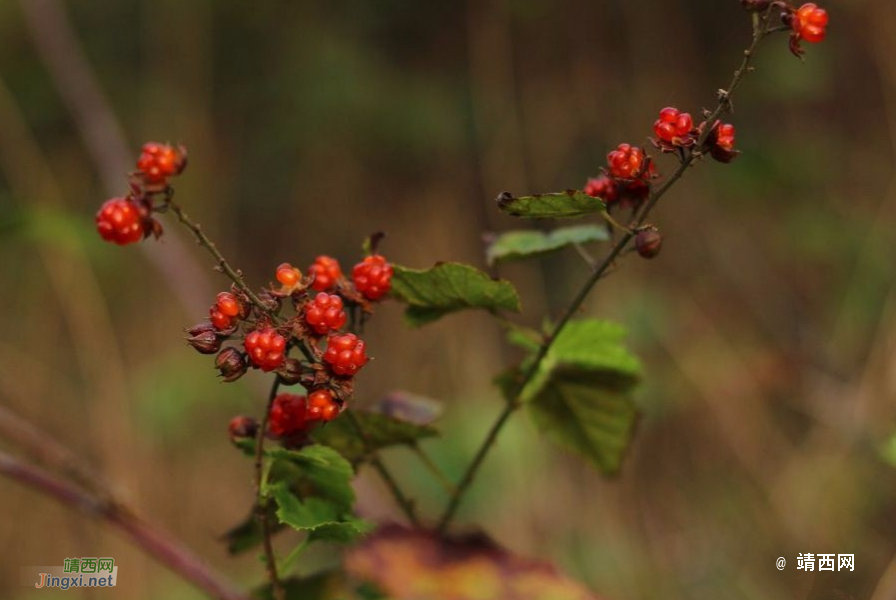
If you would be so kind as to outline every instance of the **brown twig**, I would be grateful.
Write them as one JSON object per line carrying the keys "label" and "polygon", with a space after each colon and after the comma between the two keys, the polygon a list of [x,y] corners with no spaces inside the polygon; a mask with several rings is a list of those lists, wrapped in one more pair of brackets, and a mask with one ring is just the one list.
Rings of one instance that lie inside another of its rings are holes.
{"label": "brown twig", "polygon": [[256,446],[254,467],[255,471],[256,501],[256,515],[262,530],[267,575],[272,587],[272,595],[275,600],[285,600],[285,590],[278,574],[275,554],[272,544],[272,532],[268,513],[269,499],[264,490],[263,482],[264,468],[264,444],[271,407],[279,389],[280,383],[279,377],[275,376],[264,413],[261,419],[256,438]]}
{"label": "brown twig", "polygon": [[[514,391],[488,432],[483,442],[458,484],[437,526],[437,530],[442,533],[446,530],[486,456],[494,445],[500,432],[511,416],[521,405],[523,391],[536,374],[556,339],[577,312],[596,284],[611,267],[635,236],[637,230],[644,222],[660,198],[677,182],[700,155],[692,151],[681,162],[674,172],[659,186],[652,191],[647,200],[637,213],[628,228],[603,259],[594,268],[550,333],[544,340]],[[714,122],[731,108],[731,97],[748,71],[756,50],[762,40],[776,29],[766,28],[768,14],[763,18],[754,13],[752,43],[744,53],[744,57],[726,90],[720,90],[717,106],[706,118],[704,127],[695,145],[698,149],[705,143],[711,133]]]}
{"label": "brown twig", "polygon": [[57,477],[37,467],[28,464],[11,455],[0,452],[0,473],[53,498],[64,504],[97,518],[103,519],[126,534],[136,545],[211,597],[221,600],[249,600],[247,596],[238,590],[235,586],[213,570],[191,551],[161,531],[157,526],[147,523],[119,504],[98,497],[72,483]]}
{"label": "brown twig", "polygon": [[256,306],[271,317],[276,317],[271,312],[269,307],[248,287],[240,272],[233,268],[211,240],[206,235],[199,224],[191,219],[178,204],[169,199],[167,203],[168,208],[177,216],[178,220],[192,232],[198,244],[207,250],[215,259],[218,267],[250,300]]}

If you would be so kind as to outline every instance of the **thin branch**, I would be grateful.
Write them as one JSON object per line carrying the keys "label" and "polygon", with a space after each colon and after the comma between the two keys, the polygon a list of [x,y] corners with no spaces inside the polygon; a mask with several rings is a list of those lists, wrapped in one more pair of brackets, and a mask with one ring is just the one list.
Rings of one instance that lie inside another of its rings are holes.
{"label": "thin branch", "polygon": [[[96,169],[100,174],[106,194],[113,197],[126,188],[126,177],[132,151],[118,119],[101,86],[70,22],[60,0],[18,0],[29,33],[58,93],[66,106]],[[163,275],[184,306],[190,309],[200,306],[209,295],[208,278],[180,236],[169,236],[164,245],[150,250],[149,244],[141,244],[140,249]]]}
{"label": "thin branch", "polygon": [[[494,445],[500,432],[511,416],[521,404],[523,391],[536,374],[556,339],[577,312],[596,284],[611,267],[635,236],[637,230],[644,222],[658,201],[683,175],[699,155],[693,151],[683,160],[672,174],[659,186],[652,191],[647,200],[633,219],[627,230],[596,267],[579,290],[551,332],[545,339],[513,393],[512,399],[507,402],[488,432],[482,444],[458,484],[437,526],[438,532],[442,533],[446,530],[486,456]],[[767,21],[756,16],[754,20],[752,43],[744,53],[744,57],[726,90],[720,90],[718,105],[706,119],[704,128],[694,147],[700,148],[709,137],[715,120],[730,109],[732,95],[740,84],[744,75],[749,71],[751,62],[759,43],[769,34],[769,30],[763,28]]]}
{"label": "thin branch", "polygon": [[272,593],[274,600],[285,600],[285,589],[279,577],[277,568],[276,557],[272,544],[272,531],[268,513],[269,499],[263,490],[264,458],[264,444],[271,407],[279,389],[280,383],[279,377],[275,376],[269,395],[265,411],[261,419],[256,438],[255,469],[256,503],[256,515],[262,529],[267,575],[272,587]]}
{"label": "thin branch", "polygon": [[251,302],[268,315],[273,317],[269,307],[249,288],[239,271],[235,270],[217,248],[215,244],[205,234],[200,225],[191,219],[178,204],[169,198],[166,205],[175,213],[181,223],[185,225],[193,234],[198,244],[204,248],[214,257],[220,270],[249,298]]}
{"label": "thin branch", "polygon": [[159,528],[144,521],[120,505],[100,498],[67,481],[59,478],[37,467],[28,464],[11,455],[0,452],[0,473],[55,499],[90,516],[103,519],[126,534],[141,549],[213,598],[221,600],[249,600],[248,596],[239,591],[234,585],[215,572],[197,556],[177,541],[162,532]]}
{"label": "thin branch", "polygon": [[367,434],[363,430],[360,423],[350,410],[344,413],[344,418],[346,418],[364,445],[365,451],[369,453],[370,457],[370,461],[372,465],[389,488],[391,493],[411,524],[417,527],[421,526],[413,501],[408,498],[401,489],[396,480],[389,470],[384,464],[376,451],[372,450]]}
{"label": "thin branch", "polygon": [[416,442],[409,445],[414,453],[440,484],[449,496],[456,492],[456,488],[452,482],[448,479],[444,472],[420,446]]}

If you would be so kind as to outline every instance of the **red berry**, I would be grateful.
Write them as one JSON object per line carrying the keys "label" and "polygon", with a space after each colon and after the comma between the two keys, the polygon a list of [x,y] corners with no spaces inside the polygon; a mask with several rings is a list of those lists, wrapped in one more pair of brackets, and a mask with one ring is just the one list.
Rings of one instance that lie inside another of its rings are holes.
{"label": "red berry", "polygon": [[352,276],[356,289],[368,299],[374,302],[390,291],[393,268],[383,256],[375,254],[364,258],[364,260],[353,267]]}
{"label": "red berry", "polygon": [[325,421],[329,421],[335,418],[340,413],[340,405],[329,390],[320,389],[310,393],[307,399],[307,414],[309,419],[319,419]]}
{"label": "red berry", "polygon": [[355,375],[368,361],[365,350],[365,343],[355,335],[350,334],[334,335],[329,338],[327,348],[323,356],[323,360],[329,363],[331,369],[336,375],[350,376]]}
{"label": "red berry", "polygon": [[300,271],[288,263],[281,263],[276,270],[276,280],[282,285],[288,288],[296,286],[301,279],[302,275]]}
{"label": "red berry", "polygon": [[659,118],[654,124],[654,134],[661,140],[673,144],[679,144],[693,129],[693,120],[690,114],[681,112],[677,109],[672,107],[666,107],[660,111]]}
{"label": "red berry", "polygon": [[717,128],[715,136],[716,136],[716,144],[727,151],[732,151],[735,143],[735,127],[731,124],[720,124]]}
{"label": "red berry", "polygon": [[817,43],[824,40],[826,33],[826,27],[829,19],[827,11],[810,2],[802,5],[794,14],[791,23],[792,28],[798,37],[810,43]]}
{"label": "red berry", "polygon": [[167,144],[162,144],[154,142],[148,142],[143,146],[141,155],[137,162],[137,168],[142,174],[146,182],[150,184],[164,184],[170,176],[178,174],[182,171],[186,163],[186,159],[182,149],[173,147]]}
{"label": "red berry", "polygon": [[305,305],[305,317],[307,322],[317,334],[323,335],[341,329],[347,321],[347,316],[343,308],[343,299],[337,295],[322,292],[316,295],[312,301]]}
{"label": "red berry", "polygon": [[137,242],[144,238],[146,233],[146,227],[143,212],[136,202],[125,198],[113,198],[106,201],[100,208],[96,215],[96,224],[97,230],[103,239],[120,245],[124,245]]}
{"label": "red berry", "polygon": [[285,357],[286,339],[270,327],[253,331],[247,335],[244,341],[244,346],[252,363],[266,372],[276,370],[283,362]]}
{"label": "red berry", "polygon": [[216,302],[217,309],[223,314],[229,317],[236,317],[240,314],[242,309],[240,303],[234,294],[227,292],[222,292],[217,295]]}
{"label": "red berry", "polygon": [[268,418],[268,430],[271,435],[278,437],[289,436],[301,432],[306,429],[308,423],[306,401],[304,396],[284,393],[276,396],[272,403]]}
{"label": "red berry", "polygon": [[316,258],[314,263],[309,268],[309,272],[313,277],[312,288],[317,291],[326,291],[333,288],[342,276],[341,268],[337,260],[329,256],[321,255]]}
{"label": "red berry", "polygon": [[596,178],[589,178],[583,191],[588,195],[602,199],[605,203],[610,204],[616,201],[618,197],[618,188],[616,184],[612,179],[605,175],[601,175]]}
{"label": "red berry", "polygon": [[218,330],[225,330],[230,329],[233,325],[233,319],[221,312],[219,308],[215,305],[210,308],[209,312],[211,324]]}
{"label": "red berry", "polygon": [[612,177],[623,179],[631,179],[640,178],[645,175],[649,168],[646,164],[649,160],[642,149],[623,143],[618,146],[616,150],[611,151],[608,155],[608,162],[609,172]]}

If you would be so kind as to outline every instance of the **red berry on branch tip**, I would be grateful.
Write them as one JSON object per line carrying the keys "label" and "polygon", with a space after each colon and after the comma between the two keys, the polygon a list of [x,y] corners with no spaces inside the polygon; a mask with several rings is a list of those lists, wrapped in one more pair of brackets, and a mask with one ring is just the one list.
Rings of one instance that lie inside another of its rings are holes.
{"label": "red berry on branch tip", "polygon": [[355,265],[352,271],[352,278],[357,290],[369,300],[376,301],[389,292],[391,288],[391,281],[394,271],[392,265],[388,263],[383,256],[376,254],[364,258],[362,262]]}
{"label": "red berry on branch tip", "polygon": [[135,202],[126,198],[112,198],[103,203],[96,215],[96,227],[98,232],[103,239],[121,245],[131,244],[139,241],[146,236],[147,227],[142,208]]}
{"label": "red berry on branch tip", "polygon": [[309,268],[309,272],[313,277],[312,288],[317,291],[326,291],[333,288],[342,276],[341,268],[337,260],[324,254],[316,258],[314,262]]}

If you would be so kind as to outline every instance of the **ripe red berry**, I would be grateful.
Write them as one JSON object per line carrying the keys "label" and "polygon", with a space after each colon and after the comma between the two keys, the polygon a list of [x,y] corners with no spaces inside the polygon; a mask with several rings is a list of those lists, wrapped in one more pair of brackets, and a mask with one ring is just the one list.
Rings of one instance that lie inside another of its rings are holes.
{"label": "ripe red berry", "polygon": [[229,317],[237,317],[241,312],[242,308],[239,301],[234,294],[227,292],[222,292],[217,295],[216,302],[217,310]]}
{"label": "ripe red berry", "polygon": [[735,141],[735,129],[733,125],[722,123],[717,121],[714,126],[707,139],[707,147],[712,157],[719,162],[728,163],[732,161],[740,152],[734,149]]}
{"label": "ripe red berry", "polygon": [[611,151],[608,155],[608,165],[610,176],[621,179],[630,179],[641,178],[652,173],[651,167],[652,165],[642,149],[629,144],[623,143],[618,146],[616,150]]}
{"label": "ripe red berry", "polygon": [[343,299],[335,294],[329,294],[321,292],[310,302],[305,305],[305,317],[307,322],[316,333],[322,335],[341,329],[347,321],[347,315],[343,308]]}
{"label": "ripe red berry", "polygon": [[302,275],[299,270],[288,263],[282,263],[277,267],[275,276],[278,282],[285,287],[292,288],[296,286],[301,279]]}
{"label": "ripe red berry", "polygon": [[124,245],[137,242],[144,238],[146,233],[146,221],[140,206],[134,201],[124,198],[113,198],[106,201],[100,208],[96,215],[96,224],[97,230],[103,239],[120,245]]}
{"label": "ripe red berry", "polygon": [[671,144],[680,144],[684,139],[693,129],[693,120],[690,114],[684,113],[673,107],[666,107],[660,111],[659,118],[654,124],[654,132],[658,139]]}
{"label": "ripe red berry", "polygon": [[340,411],[340,405],[335,399],[333,395],[330,391],[323,389],[319,389],[310,393],[307,399],[307,414],[309,419],[317,419],[325,421],[330,421],[336,417]]}
{"label": "ripe red berry", "polygon": [[253,331],[247,335],[244,341],[244,346],[252,363],[266,372],[276,370],[283,362],[285,357],[286,339],[270,327]]}
{"label": "ripe red berry", "polygon": [[616,201],[618,197],[618,188],[616,184],[612,179],[605,175],[601,175],[595,178],[589,178],[583,191],[588,195],[602,199],[605,203],[610,204]]}
{"label": "ripe red berry", "polygon": [[735,127],[731,124],[726,124],[722,123],[717,127],[715,135],[715,143],[722,148],[729,151],[733,150],[735,142]]}
{"label": "ripe red berry", "polygon": [[216,306],[212,306],[209,311],[209,317],[211,322],[217,330],[225,330],[230,329],[233,325],[232,318],[222,313]]}
{"label": "ripe red berry", "polygon": [[337,260],[324,254],[316,258],[314,263],[309,268],[309,272],[313,277],[312,288],[317,291],[326,291],[333,288],[342,276],[341,268]]}
{"label": "ripe red berry", "polygon": [[795,33],[799,38],[811,43],[818,43],[824,40],[826,33],[826,27],[829,19],[827,11],[810,2],[802,5],[794,14],[792,18],[791,25]]}
{"label": "ripe red berry", "polygon": [[327,348],[323,356],[323,360],[329,363],[331,369],[336,375],[350,376],[355,375],[368,361],[365,350],[365,343],[355,335],[349,334],[329,336]]}
{"label": "ripe red berry", "polygon": [[186,165],[186,158],[182,149],[173,147],[167,144],[162,144],[154,142],[148,142],[143,146],[141,155],[137,162],[137,167],[148,184],[165,184],[169,177],[180,173]]}
{"label": "ripe red berry", "polygon": [[284,393],[276,396],[272,403],[268,418],[268,432],[275,437],[285,437],[304,431],[308,425],[306,400],[304,396]]}
{"label": "ripe red berry", "polygon": [[383,256],[376,254],[365,257],[363,261],[353,267],[352,276],[356,289],[368,299],[374,302],[390,291],[393,268]]}

